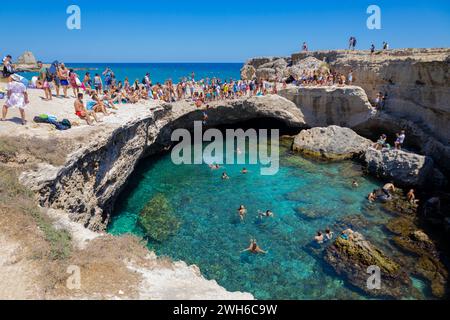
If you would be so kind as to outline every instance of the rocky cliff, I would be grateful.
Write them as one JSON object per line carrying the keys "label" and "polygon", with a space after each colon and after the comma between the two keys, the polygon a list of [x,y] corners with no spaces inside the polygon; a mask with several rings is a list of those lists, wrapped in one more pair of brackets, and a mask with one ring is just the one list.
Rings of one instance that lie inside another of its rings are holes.
{"label": "rocky cliff", "polygon": [[[98,231],[105,231],[114,202],[139,160],[144,157],[161,151],[172,144],[170,137],[173,130],[177,128],[193,128],[193,121],[202,121],[202,111],[187,102],[172,104],[166,104],[155,110],[123,124],[119,123],[114,127],[105,129],[98,138],[69,156],[67,163],[61,167],[55,167],[44,163],[34,171],[24,172],[20,178],[21,182],[29,187],[37,193],[39,203],[43,206],[66,211],[72,220],[80,223],[91,230]],[[291,101],[276,95],[263,96],[215,103],[208,112],[208,126],[214,126],[224,124],[232,124],[251,119],[268,117],[280,120],[288,126],[303,128],[305,124],[302,113]]]}
{"label": "rocky cliff", "polygon": [[[305,60],[313,58],[326,63],[331,70],[346,75],[351,71],[353,72],[353,85],[361,87],[369,101],[373,101],[377,93],[381,92],[387,95],[386,107],[380,119],[380,127],[377,127],[377,120],[368,117],[366,122],[342,123],[337,111],[333,117],[330,113],[331,105],[345,105],[351,98],[346,99],[347,95],[343,94],[344,99],[340,101],[325,101],[320,88],[314,96],[313,90],[297,89],[298,93],[294,91],[280,93],[295,102],[302,110],[308,123],[311,118],[308,110],[313,106],[323,118],[315,124],[320,126],[333,124],[353,127],[357,132],[367,136],[368,131],[379,132],[381,128],[388,129],[387,133],[392,134],[393,129],[407,128],[407,135],[406,144],[423,154],[431,156],[435,161],[446,173],[450,175],[450,151],[449,147],[450,139],[450,76],[449,72],[450,54],[450,48],[436,49],[403,49],[378,52],[372,55],[367,51],[353,51],[339,50],[296,53],[288,57],[282,58],[288,63],[284,74],[286,79],[286,71],[290,68],[304,64]],[[242,70],[248,70],[241,76],[255,78],[260,66],[281,58],[256,58],[248,61]],[[274,72],[265,70],[266,75]],[[275,73],[284,73],[278,69]],[[254,72],[248,72],[254,67]]]}

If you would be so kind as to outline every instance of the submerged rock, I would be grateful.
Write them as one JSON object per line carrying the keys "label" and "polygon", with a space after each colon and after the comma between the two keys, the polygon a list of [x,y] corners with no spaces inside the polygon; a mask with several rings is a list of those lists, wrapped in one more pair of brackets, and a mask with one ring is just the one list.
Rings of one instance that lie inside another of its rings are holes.
{"label": "submerged rock", "polygon": [[[401,298],[408,294],[411,288],[411,280],[398,263],[395,262],[381,251],[364,238],[361,234],[355,232],[346,240],[339,236],[334,243],[328,247],[325,253],[325,259],[334,269],[338,274],[344,276],[348,282],[364,291],[368,294],[374,296],[387,296],[395,298]],[[381,274],[381,285],[380,289],[368,289],[367,282],[370,275],[366,270],[371,266],[376,266],[380,268]]]}
{"label": "submerged rock", "polygon": [[338,160],[349,159],[361,154],[373,143],[371,141],[356,134],[352,129],[335,126],[330,126],[326,128],[319,127],[301,131],[294,139],[293,150],[308,155],[329,160]]}
{"label": "submerged rock", "polygon": [[180,223],[177,218],[173,216],[171,207],[167,199],[162,194],[158,194],[149,201],[141,212],[138,221],[139,225],[143,228],[146,234],[150,239],[161,242],[167,239],[171,235],[175,233],[179,227]]}
{"label": "submerged rock", "polygon": [[369,172],[381,178],[392,181],[397,185],[405,187],[416,186],[420,186],[424,184],[428,176],[432,173],[433,167],[433,161],[431,158],[413,153],[400,150],[389,149],[377,150],[373,148],[368,148],[365,153],[365,161]]}
{"label": "submerged rock", "polygon": [[412,217],[401,217],[390,220],[386,226],[386,228],[397,235],[392,239],[396,245],[402,249],[414,255],[414,265],[410,268],[409,272],[429,281],[432,293],[435,297],[442,298],[445,296],[448,276],[448,272],[443,264],[440,260],[440,255],[434,243],[425,232],[417,227]]}

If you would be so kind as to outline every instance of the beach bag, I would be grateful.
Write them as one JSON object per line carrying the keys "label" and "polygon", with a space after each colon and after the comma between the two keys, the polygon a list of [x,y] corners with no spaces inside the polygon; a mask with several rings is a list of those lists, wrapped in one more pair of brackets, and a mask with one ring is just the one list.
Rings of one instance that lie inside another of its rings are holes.
{"label": "beach bag", "polygon": [[70,127],[72,126],[70,121],[68,119],[64,119],[60,122],[61,124],[62,125],[68,128],[72,128]]}

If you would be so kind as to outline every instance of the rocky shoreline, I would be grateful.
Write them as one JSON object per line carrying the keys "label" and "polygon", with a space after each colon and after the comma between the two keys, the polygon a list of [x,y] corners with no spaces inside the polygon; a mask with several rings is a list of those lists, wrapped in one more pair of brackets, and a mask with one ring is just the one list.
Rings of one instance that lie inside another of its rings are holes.
{"label": "rocky shoreline", "polygon": [[[449,87],[448,66],[449,49],[390,52],[386,59],[370,58],[363,52],[358,54],[333,51],[295,54],[284,62],[269,58],[250,60],[243,69],[243,77],[253,77],[251,66],[262,75],[283,74],[287,67],[292,76],[296,63],[308,57],[326,58],[328,67],[345,69],[354,68],[356,82],[352,86],[310,87],[297,87],[289,85],[277,95],[247,98],[212,103],[208,115],[208,126],[230,125],[257,118],[271,118],[299,131],[293,149],[306,154],[330,160],[361,158],[366,163],[368,172],[387,181],[394,181],[403,187],[436,188],[445,187],[450,170],[450,154],[448,125],[450,118],[449,93],[443,89]],[[170,136],[175,128],[191,128],[194,120],[201,120],[201,111],[185,101],[171,104],[161,104],[152,110],[98,129],[97,137],[70,154],[62,167],[42,163],[37,169],[23,172],[20,177],[20,181],[35,192],[39,203],[42,207],[56,209],[66,213],[70,219],[93,231],[100,232],[105,230],[116,199],[139,161],[144,158],[161,152],[171,145]],[[418,274],[431,282],[436,296],[443,296],[446,276],[445,268],[436,257],[422,251]],[[391,135],[401,129],[407,130],[407,146],[419,153],[390,150],[376,151],[369,146],[381,131]],[[360,242],[349,245],[339,240],[330,248],[326,256],[328,260],[338,273],[345,273],[351,270],[335,263],[341,255],[354,249],[368,250],[368,262],[371,253],[378,252],[362,238]],[[429,244],[415,226],[398,233],[396,242],[404,249],[428,248]],[[374,114],[369,97],[378,90],[387,90],[390,98],[387,110],[380,114]],[[399,281],[406,283],[404,275],[395,273],[392,278],[392,283]],[[398,292],[385,291],[383,295],[398,297]],[[354,257],[343,261],[344,265],[354,263]],[[417,88],[420,93],[420,102],[414,97]],[[357,282],[348,277],[349,282],[357,286]],[[370,78],[363,75],[372,69]],[[394,273],[397,268],[387,268]],[[360,267],[366,266],[365,261]]]}

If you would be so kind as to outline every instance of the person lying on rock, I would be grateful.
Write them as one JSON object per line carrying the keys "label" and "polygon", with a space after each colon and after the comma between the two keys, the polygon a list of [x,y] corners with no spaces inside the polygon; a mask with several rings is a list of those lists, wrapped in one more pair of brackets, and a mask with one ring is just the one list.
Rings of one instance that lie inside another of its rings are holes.
{"label": "person lying on rock", "polygon": [[354,231],[351,229],[349,228],[341,232],[341,238],[345,240],[351,240],[353,239]]}

